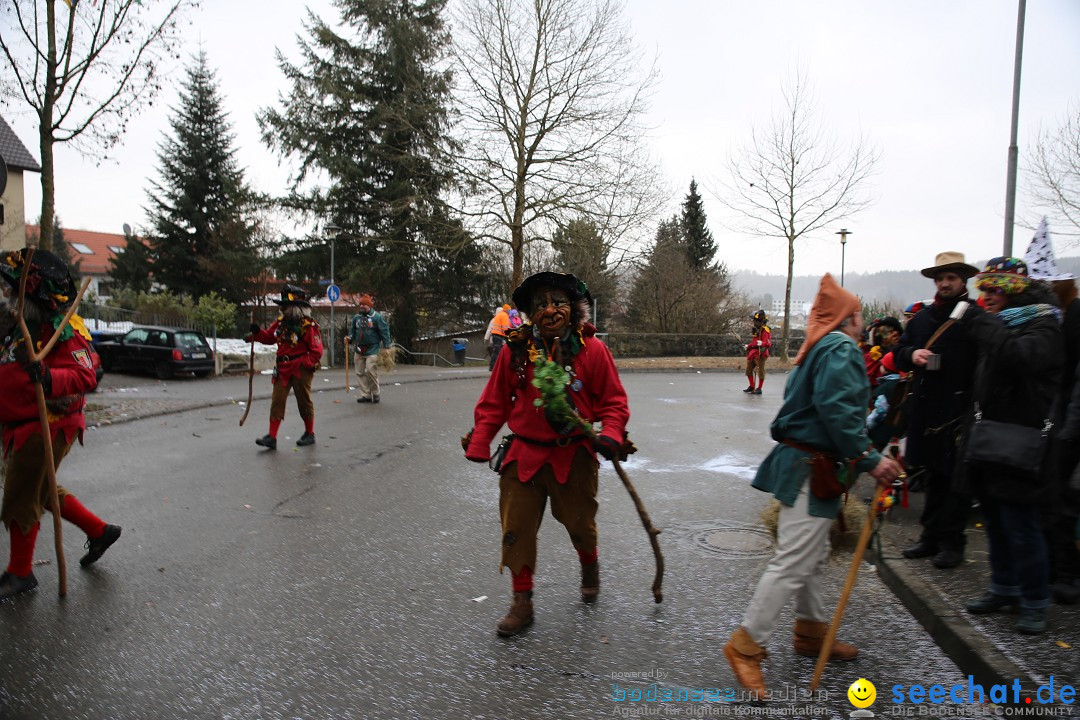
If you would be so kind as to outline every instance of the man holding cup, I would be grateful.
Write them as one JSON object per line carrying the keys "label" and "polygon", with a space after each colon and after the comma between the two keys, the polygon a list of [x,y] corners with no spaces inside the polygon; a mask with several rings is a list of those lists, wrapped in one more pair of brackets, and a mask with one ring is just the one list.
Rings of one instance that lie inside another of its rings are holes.
{"label": "man holding cup", "polygon": [[969,406],[977,352],[961,327],[945,324],[957,302],[968,301],[966,281],[980,271],[965,262],[963,253],[948,251],[937,254],[934,266],[922,269],[922,275],[933,280],[936,288],[934,300],[913,316],[893,353],[895,365],[901,371],[915,371],[909,389],[908,431],[905,457],[913,476],[916,468],[921,469],[925,480],[925,503],[921,518],[922,532],[918,542],[903,551],[904,556],[913,559],[931,557],[934,565],[944,570],[963,563],[965,542],[964,535],[971,499],[952,491],[957,436]]}

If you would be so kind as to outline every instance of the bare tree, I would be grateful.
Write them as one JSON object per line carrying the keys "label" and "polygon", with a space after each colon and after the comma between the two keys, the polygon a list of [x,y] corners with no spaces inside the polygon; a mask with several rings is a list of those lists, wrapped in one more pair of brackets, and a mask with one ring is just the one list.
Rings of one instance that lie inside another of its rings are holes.
{"label": "bare tree", "polygon": [[507,245],[511,251],[514,285],[522,280],[526,245],[537,240],[549,241],[555,228],[574,218],[584,218],[596,224],[602,235],[625,249],[663,200],[656,184],[659,175],[642,149],[642,118],[648,94],[657,78],[654,67],[639,75],[640,58],[622,18],[622,0],[463,0],[455,25],[456,76],[461,87],[461,127],[466,143],[459,170],[471,193],[465,211],[478,235]]}
{"label": "bare tree", "polygon": [[764,130],[752,129],[750,141],[730,156],[728,162],[729,179],[714,194],[736,217],[729,224],[734,230],[759,236],[783,238],[787,241],[788,251],[781,357],[787,360],[791,295],[796,240],[806,235],[863,210],[873,202],[865,187],[880,157],[878,150],[860,138],[846,151],[823,131],[805,78],[798,74],[791,85],[783,88],[784,107]]}
{"label": "bare tree", "polygon": [[1075,245],[1080,227],[1080,105],[1055,129],[1041,129],[1026,170],[1028,181],[1028,194],[1034,206],[1046,210],[1073,230],[1062,233],[1071,236]]}
{"label": "bare tree", "polygon": [[131,116],[154,97],[161,87],[159,79],[162,59],[173,54],[177,24],[184,8],[197,6],[197,0],[177,0],[143,5],[142,0],[67,0],[62,4],[47,0],[5,0],[5,20],[0,30],[0,48],[11,71],[0,84],[0,98],[28,104],[38,120],[42,172],[41,247],[50,250],[55,206],[54,144],[69,142],[85,154],[108,150],[119,141]]}

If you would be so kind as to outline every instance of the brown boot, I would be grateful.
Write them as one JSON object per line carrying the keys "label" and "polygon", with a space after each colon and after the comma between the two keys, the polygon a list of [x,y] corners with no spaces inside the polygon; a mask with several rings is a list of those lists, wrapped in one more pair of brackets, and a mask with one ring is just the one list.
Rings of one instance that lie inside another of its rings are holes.
{"label": "brown boot", "polygon": [[[828,625],[824,622],[796,619],[794,634],[794,649],[797,654],[804,656],[817,658],[820,654],[824,639],[828,631]],[[834,641],[829,656],[829,661],[852,661],[858,656],[858,649],[852,645],[838,641]]]}
{"label": "brown boot", "polygon": [[498,622],[497,633],[503,637],[509,637],[520,633],[533,623],[532,590],[523,592],[514,592],[511,606],[507,614]]}
{"label": "brown boot", "polygon": [[580,589],[582,601],[586,603],[594,603],[600,591],[600,580],[599,561],[588,564],[581,565],[581,587]]}
{"label": "brown boot", "polygon": [[765,697],[766,689],[760,664],[767,656],[768,652],[754,641],[744,627],[740,626],[733,634],[724,648],[724,654],[733,670],[739,683],[746,688],[757,693],[759,700]]}

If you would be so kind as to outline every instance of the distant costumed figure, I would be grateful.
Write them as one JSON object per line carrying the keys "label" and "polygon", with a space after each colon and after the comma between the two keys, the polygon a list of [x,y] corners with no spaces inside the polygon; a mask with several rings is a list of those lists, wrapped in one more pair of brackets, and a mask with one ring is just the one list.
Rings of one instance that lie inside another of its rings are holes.
{"label": "distant costumed figure", "polygon": [[273,374],[273,385],[268,434],[256,440],[256,444],[271,450],[276,450],[278,430],[285,416],[285,406],[290,391],[294,392],[300,416],[304,422],[305,430],[295,444],[299,446],[315,444],[314,424],[315,420],[314,406],[311,395],[311,387],[315,371],[320,367],[323,349],[319,325],[311,318],[311,308],[307,293],[301,288],[286,283],[281,292],[281,299],[273,301],[282,308],[279,317],[266,329],[255,323],[250,324],[251,334],[244,339],[249,342],[255,341],[268,345],[277,345],[276,365]]}
{"label": "distant costumed figure", "polygon": [[746,346],[746,364],[745,373],[748,379],[748,387],[744,389],[744,393],[761,395],[765,376],[765,363],[770,354],[771,346],[771,330],[767,324],[768,318],[764,310],[760,309],[753,315],[753,323],[752,338]]}
{"label": "distant costumed figure", "polygon": [[[32,571],[34,551],[43,510],[53,511],[47,462],[58,466],[76,441],[83,442],[85,394],[97,385],[89,332],[78,315],[73,315],[49,355],[37,362],[29,361],[27,341],[15,323],[0,347],[0,413],[5,472],[1,517],[10,534],[10,560],[0,579],[0,600],[35,589],[39,584]],[[21,275],[26,274],[24,317],[36,353],[48,343],[78,293],[65,264],[55,254],[35,249],[28,269],[25,262],[26,249],[10,254],[0,266],[0,275],[4,277],[5,315],[15,312]],[[105,523],[62,486],[57,486],[61,517],[81,529],[87,535],[87,552],[79,562],[84,567],[96,562],[121,535],[121,527]],[[46,456],[35,386],[39,381],[45,394],[53,458]]]}

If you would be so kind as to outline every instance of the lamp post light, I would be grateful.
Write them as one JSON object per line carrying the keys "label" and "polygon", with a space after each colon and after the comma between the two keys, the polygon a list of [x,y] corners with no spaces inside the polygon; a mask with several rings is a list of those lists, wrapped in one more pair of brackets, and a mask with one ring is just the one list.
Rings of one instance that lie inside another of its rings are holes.
{"label": "lamp post light", "polygon": [[844,285],[845,256],[846,248],[847,236],[855,233],[843,228],[835,234],[842,236],[841,237],[842,254],[841,271],[841,287],[845,286]]}
{"label": "lamp post light", "polygon": [[[335,284],[335,239],[341,231],[340,227],[333,223],[329,223],[324,229],[330,243],[330,285],[332,288]],[[334,312],[335,306],[335,302],[332,298],[330,304],[330,366],[334,367],[335,339]]]}

